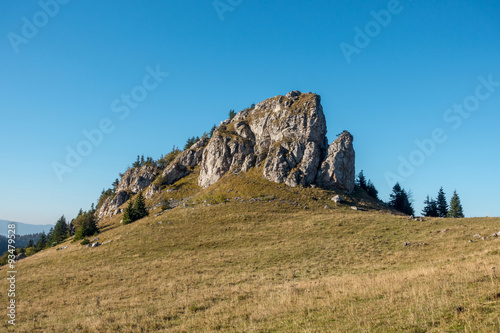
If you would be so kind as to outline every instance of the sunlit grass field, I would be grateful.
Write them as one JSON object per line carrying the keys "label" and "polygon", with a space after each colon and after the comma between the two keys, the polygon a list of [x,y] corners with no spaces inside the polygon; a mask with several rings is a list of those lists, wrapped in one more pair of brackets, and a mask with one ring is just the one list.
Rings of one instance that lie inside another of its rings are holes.
{"label": "sunlit grass field", "polygon": [[[195,173],[170,188],[173,192],[163,192],[149,202],[151,208],[165,199],[189,197],[185,204],[162,213],[159,207],[152,209],[149,217],[124,226],[120,224],[121,215],[102,221],[99,242],[112,241],[96,248],[88,248],[70,240],[60,246],[70,245],[64,250],[51,249],[40,252],[17,263],[16,297],[17,307],[16,327],[9,327],[6,315],[0,323],[0,331],[33,332],[370,332],[500,332],[500,239],[493,237],[483,240],[475,235],[487,236],[500,231],[500,218],[442,219],[409,220],[404,216],[395,214],[359,192],[345,197],[346,203],[337,205],[330,199],[335,193],[319,189],[292,188],[264,181],[256,172],[239,175],[227,175],[220,182],[205,190],[197,189]],[[0,279],[0,303],[7,307],[7,280]],[[2,267],[0,274],[7,278],[7,267]],[[353,205],[363,210],[352,210]]]}

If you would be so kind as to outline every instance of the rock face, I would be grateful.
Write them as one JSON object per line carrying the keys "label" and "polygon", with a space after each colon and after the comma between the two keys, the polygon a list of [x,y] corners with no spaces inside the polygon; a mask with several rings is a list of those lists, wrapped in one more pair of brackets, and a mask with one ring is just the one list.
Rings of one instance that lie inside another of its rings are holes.
{"label": "rock face", "polygon": [[324,160],[318,173],[317,184],[324,188],[336,188],[345,191],[350,192],[354,189],[355,169],[355,154],[353,146],[353,137],[349,132],[345,131],[330,145],[325,161]]}
{"label": "rock face", "polygon": [[128,200],[131,196],[129,192],[125,191],[122,191],[117,193],[113,196],[106,198],[101,207],[98,208],[97,215],[99,219],[100,219],[106,216],[112,216],[120,212],[117,208]]}
{"label": "rock face", "polygon": [[112,216],[119,213],[118,207],[127,201],[131,196],[133,194],[140,192],[151,184],[157,175],[157,172],[155,167],[151,165],[144,165],[144,166],[127,170],[121,179],[115,191],[116,194],[107,198],[97,212],[98,219],[107,216]]}
{"label": "rock face", "polygon": [[145,188],[151,184],[156,177],[157,173],[154,166],[150,165],[146,165],[136,168],[132,168],[126,171],[124,175],[121,179],[116,189],[117,193],[124,191],[129,191],[135,194],[141,191]]}
{"label": "rock face", "polygon": [[308,186],[314,182],[327,145],[325,138],[326,132],[326,123],[320,101],[320,96],[312,93],[303,94],[295,90],[285,96],[277,96],[259,103],[252,109],[247,109],[238,113],[232,120],[224,122],[217,128],[204,153],[199,180],[199,186],[206,187],[216,182],[225,173],[231,169],[245,171],[257,164],[263,163],[263,174],[266,179],[279,183],[285,183],[291,186],[303,185]]}
{"label": "rock face", "polygon": [[224,121],[215,131],[203,154],[198,184],[202,187],[206,187],[216,182],[228,171],[245,171],[254,166],[263,165],[263,176],[268,180],[293,186],[308,186],[316,183],[329,188],[333,187],[346,191],[352,191],[354,183],[354,152],[352,144],[352,136],[346,131],[328,148],[326,136],[326,123],[321,104],[320,96],[312,93],[303,94],[294,90],[285,96],[277,96],[264,101],[251,108],[239,112],[233,119]]}
{"label": "rock face", "polygon": [[191,173],[191,169],[195,167],[200,164],[203,155],[204,149],[208,142],[208,138],[202,138],[197,142],[190,148],[179,154],[173,162],[169,164],[162,174],[163,180],[161,185],[170,185]]}

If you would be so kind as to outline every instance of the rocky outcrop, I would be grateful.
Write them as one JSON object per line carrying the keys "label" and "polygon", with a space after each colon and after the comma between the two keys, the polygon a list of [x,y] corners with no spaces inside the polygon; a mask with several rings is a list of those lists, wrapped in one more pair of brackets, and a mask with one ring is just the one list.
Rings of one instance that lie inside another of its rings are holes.
{"label": "rocky outcrop", "polygon": [[311,93],[303,94],[295,90],[285,96],[278,96],[264,101],[251,108],[240,112],[231,120],[224,122],[218,127],[204,152],[201,167],[199,181],[199,186],[206,187],[214,183],[230,170],[239,171],[245,171],[257,164],[263,163],[263,174],[266,179],[279,183],[285,183],[291,186],[303,185],[308,186],[315,181],[319,167],[325,155],[327,145],[326,138],[326,124],[319,95]]}
{"label": "rocky outcrop", "polygon": [[321,104],[320,96],[312,93],[303,94],[295,90],[285,96],[278,96],[264,101],[251,108],[241,111],[231,120],[227,120],[218,127],[204,152],[198,183],[202,187],[206,187],[216,182],[228,171],[246,171],[253,166],[262,164],[264,177],[268,180],[293,186],[307,186],[317,183],[322,186],[339,189],[350,192],[354,185],[354,152],[352,144],[352,136],[346,131],[328,148],[326,136],[326,123]]}
{"label": "rocky outcrop", "polygon": [[152,183],[155,178],[156,178],[157,174],[156,168],[152,165],[147,164],[141,167],[133,168],[127,170],[121,179],[116,189],[116,193],[124,191],[129,191],[135,194],[141,191]]}
{"label": "rocky outcrop", "polygon": [[125,203],[130,197],[130,192],[126,191],[121,191],[107,198],[106,198],[101,206],[98,210],[97,213],[98,218],[100,219],[106,216],[112,216],[117,214],[121,212],[118,207]]}
{"label": "rocky outcrop", "polygon": [[158,173],[155,166],[147,164],[141,167],[133,168],[130,169],[125,172],[115,190],[115,194],[107,198],[99,208],[97,212],[98,218],[102,218],[105,216],[112,216],[121,212],[117,209],[129,199],[132,194],[135,194],[141,191],[150,185],[156,177]]}
{"label": "rocky outcrop", "polygon": [[208,138],[203,137],[190,148],[179,154],[173,162],[163,171],[161,185],[170,185],[191,173],[192,169],[193,168],[200,164],[203,155],[204,149],[208,142]]}
{"label": "rocky outcrop", "polygon": [[320,168],[317,180],[318,185],[324,188],[335,188],[343,191],[350,192],[354,189],[355,169],[355,154],[353,146],[353,136],[345,130],[329,147],[327,155]]}
{"label": "rocky outcrop", "polygon": [[163,185],[171,185],[190,174],[196,167],[201,166],[197,184],[204,188],[213,184],[228,172],[245,172],[256,166],[261,167],[264,178],[277,183],[284,183],[290,186],[318,186],[350,192],[354,189],[355,167],[355,155],[353,147],[353,136],[345,130],[329,147],[326,135],[326,122],[319,95],[312,93],[304,93],[293,91],[284,96],[273,97],[240,112],[236,116],[221,123],[214,131],[210,139],[204,137],[188,149],[179,154],[158,176],[158,168],[151,165],[146,165],[128,170],[123,176],[116,189],[116,194],[107,198],[97,212],[99,218],[120,213],[118,208],[134,194],[146,189],[145,196],[149,199],[161,191]]}

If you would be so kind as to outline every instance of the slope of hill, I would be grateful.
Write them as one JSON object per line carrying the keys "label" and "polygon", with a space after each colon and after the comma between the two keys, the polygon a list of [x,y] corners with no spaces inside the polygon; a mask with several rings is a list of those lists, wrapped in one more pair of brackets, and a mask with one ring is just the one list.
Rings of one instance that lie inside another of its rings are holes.
{"label": "slope of hill", "polygon": [[[188,198],[175,208],[165,211],[155,208],[148,217],[124,226],[120,224],[120,214],[101,221],[100,243],[109,242],[96,248],[91,248],[67,241],[63,250],[51,249],[40,252],[17,263],[16,269],[22,277],[15,285],[18,303],[16,332],[203,332],[207,331],[252,332],[451,332],[458,331],[491,332],[500,330],[500,289],[497,271],[500,257],[497,237],[482,239],[474,235],[489,235],[499,230],[500,218],[468,219],[427,219],[421,223],[391,212],[358,190],[351,195],[346,195],[346,203],[336,205],[330,199],[336,192],[315,188],[293,188],[263,179],[259,169],[245,173],[224,175],[220,181],[205,189],[197,188],[197,173],[191,174],[147,202],[151,208],[164,200]],[[8,290],[7,279],[0,279],[0,290]],[[0,302],[6,305],[6,292],[0,294]],[[0,327],[8,329],[7,321],[2,321]],[[364,209],[353,211],[352,204]]]}

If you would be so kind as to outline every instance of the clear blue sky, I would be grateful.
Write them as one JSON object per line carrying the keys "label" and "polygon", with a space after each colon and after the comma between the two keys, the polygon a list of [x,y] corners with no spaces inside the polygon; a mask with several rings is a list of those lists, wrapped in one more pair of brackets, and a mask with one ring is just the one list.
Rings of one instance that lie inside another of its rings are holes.
{"label": "clear blue sky", "polygon": [[[53,223],[64,213],[68,219],[74,217],[80,208],[88,209],[104,189],[141,154],[158,157],[170,150],[173,145],[182,146],[188,137],[200,135],[227,117],[229,109],[240,110],[267,98],[294,90],[320,93],[327,120],[329,142],[344,129],[354,134],[357,172],[362,169],[378,189],[383,200],[387,200],[393,184],[387,180],[388,173],[397,176],[405,190],[412,189],[416,211],[420,212],[426,195],[435,196],[442,185],[449,200],[454,189],[459,193],[467,216],[500,216],[499,194],[500,90],[500,22],[500,3],[496,0],[394,1],[259,1],[219,0],[217,10],[212,1],[97,1],[59,0],[25,1],[5,0],[0,3],[0,110],[2,130],[0,134],[0,218],[36,224]],[[67,146],[74,150],[86,139],[82,131],[97,129],[103,120],[108,131],[88,155],[58,179],[53,169],[54,162],[66,164]],[[418,150],[415,140],[433,140],[432,131],[442,129],[426,155]],[[132,92],[139,102],[131,108],[120,99]],[[400,156],[413,165],[414,170],[402,170]],[[160,83],[147,76],[150,71],[161,71]],[[465,103],[470,111],[459,113],[452,108]],[[494,82],[484,86],[478,77]]]}

